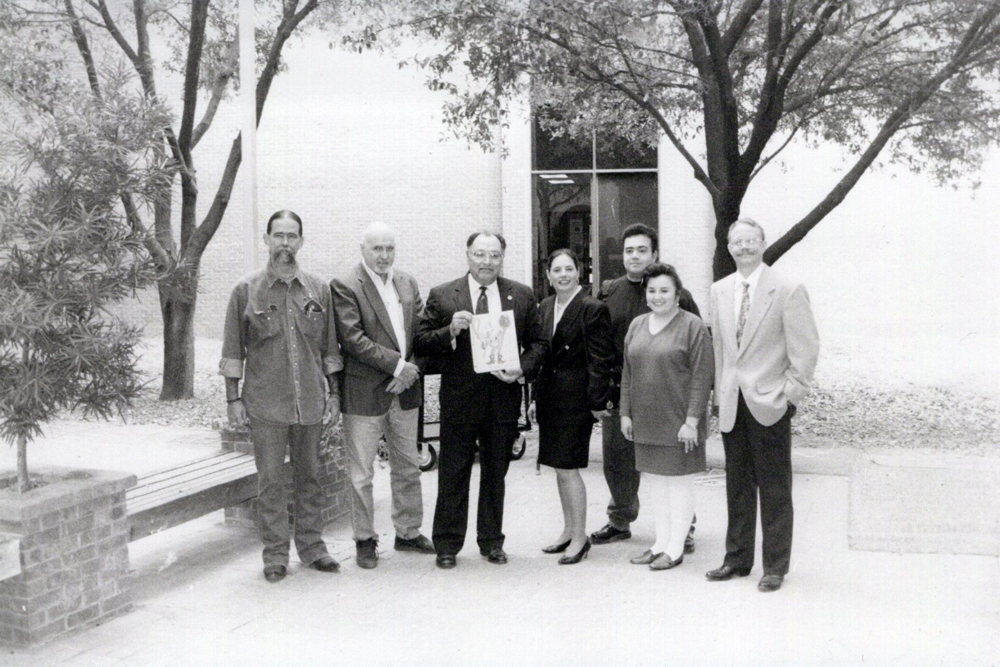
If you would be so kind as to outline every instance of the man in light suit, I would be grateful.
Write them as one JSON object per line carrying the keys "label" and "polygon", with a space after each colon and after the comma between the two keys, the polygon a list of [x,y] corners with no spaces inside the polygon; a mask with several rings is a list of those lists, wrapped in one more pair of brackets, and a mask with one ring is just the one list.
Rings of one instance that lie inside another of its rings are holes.
{"label": "man in light suit", "polygon": [[331,282],[337,331],[344,360],[341,388],[343,424],[352,488],[352,523],[359,567],[370,569],[377,567],[378,556],[372,489],[375,456],[380,438],[384,436],[389,455],[392,497],[392,517],[396,533],[394,549],[434,554],[433,543],[419,531],[424,516],[417,445],[418,409],[422,401],[419,366],[413,361],[413,338],[423,307],[416,281],[411,276],[394,269],[395,241],[392,229],[378,222],[367,229],[361,247],[362,261],[347,275]]}
{"label": "man in light suit", "polygon": [[798,404],[810,390],[819,350],[819,337],[806,290],[802,285],[789,281],[762,263],[766,242],[762,226],[747,217],[733,222],[728,232],[728,248],[739,270],[714,284],[711,289],[711,324],[716,363],[715,392],[726,460],[728,523],[724,565],[705,574],[709,580],[722,581],[749,574],[753,566],[758,492],[760,497],[764,575],[757,586],[763,592],[779,590],[789,569],[793,525],[790,421]]}
{"label": "man in light suit", "polygon": [[[477,540],[481,555],[494,565],[507,563],[502,528],[505,485],[503,481],[509,465],[510,447],[516,435],[523,390],[518,381],[521,377],[532,380],[549,345],[542,333],[536,300],[529,286],[500,277],[506,246],[503,236],[490,232],[477,232],[467,239],[468,274],[430,290],[425,315],[418,328],[416,344],[419,355],[433,358],[441,368],[440,405],[441,419],[438,491],[432,538],[437,551],[437,565],[444,569],[454,568],[467,532],[470,476],[479,442],[480,484],[477,513]],[[519,344],[519,369],[475,373],[469,328],[474,314],[512,311]]]}

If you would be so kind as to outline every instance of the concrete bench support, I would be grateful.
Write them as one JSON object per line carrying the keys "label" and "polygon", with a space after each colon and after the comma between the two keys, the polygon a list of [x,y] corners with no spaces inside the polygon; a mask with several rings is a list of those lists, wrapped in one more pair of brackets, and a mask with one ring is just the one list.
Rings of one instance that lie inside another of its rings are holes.
{"label": "concrete bench support", "polygon": [[849,545],[852,549],[889,552],[1000,555],[1000,460],[936,454],[896,454],[891,456],[861,456],[854,466],[850,480]]}

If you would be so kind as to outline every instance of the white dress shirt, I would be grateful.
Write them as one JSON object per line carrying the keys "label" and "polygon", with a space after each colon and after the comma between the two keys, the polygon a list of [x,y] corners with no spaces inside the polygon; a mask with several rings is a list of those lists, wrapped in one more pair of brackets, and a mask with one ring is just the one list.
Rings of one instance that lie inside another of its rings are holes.
{"label": "white dress shirt", "polygon": [[373,282],[386,308],[399,347],[400,357],[393,374],[397,378],[405,366],[407,353],[407,341],[405,329],[405,320],[401,300],[395,288],[393,281],[393,270],[390,268],[384,281],[382,276],[371,270],[364,261],[361,262]]}
{"label": "white dress shirt", "polygon": [[737,270],[734,274],[735,287],[734,290],[734,322],[739,322],[739,317],[743,293],[743,283],[749,283],[749,292],[750,306],[752,307],[755,291],[763,269],[764,264],[762,262],[749,276],[745,277]]}
{"label": "white dress shirt", "polygon": [[554,302],[553,335],[563,315],[566,308],[583,288],[578,285],[575,290],[566,302],[566,305],[561,305],[558,296],[556,297]]}
{"label": "white dress shirt", "polygon": [[[502,309],[501,301],[497,281],[494,281],[486,286],[486,292],[488,307],[490,313],[500,313]],[[481,284],[472,277],[470,272],[468,276],[469,287],[473,314],[475,314],[475,308],[479,298]]]}

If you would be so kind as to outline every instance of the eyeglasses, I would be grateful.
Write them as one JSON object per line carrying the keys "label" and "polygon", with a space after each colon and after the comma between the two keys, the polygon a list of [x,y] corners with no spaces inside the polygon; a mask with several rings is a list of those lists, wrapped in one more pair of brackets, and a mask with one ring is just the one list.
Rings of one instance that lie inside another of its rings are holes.
{"label": "eyeglasses", "polygon": [[502,260],[505,255],[501,252],[491,252],[487,253],[486,251],[474,251],[470,253],[473,259],[479,262],[483,262],[488,259],[493,262],[498,262]]}
{"label": "eyeglasses", "polygon": [[743,247],[752,248],[758,246],[761,242],[761,240],[756,238],[748,238],[750,239],[745,239],[730,241],[728,245],[731,247],[738,248]]}

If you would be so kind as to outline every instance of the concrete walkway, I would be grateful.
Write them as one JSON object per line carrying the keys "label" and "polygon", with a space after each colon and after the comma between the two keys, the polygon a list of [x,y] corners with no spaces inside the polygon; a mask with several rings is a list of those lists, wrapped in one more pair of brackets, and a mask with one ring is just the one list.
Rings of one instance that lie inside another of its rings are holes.
{"label": "concrete walkway", "polygon": [[[438,666],[605,665],[782,665],[990,666],[1000,664],[1000,568],[996,557],[866,553],[847,548],[848,478],[836,475],[810,474],[798,462],[795,483],[795,543],[791,573],[779,593],[758,593],[759,563],[750,577],[722,583],[706,582],[704,572],[721,564],[726,521],[724,481],[718,470],[697,477],[697,550],[676,569],[656,573],[627,561],[652,543],[652,520],[647,508],[641,512],[630,541],[594,547],[589,558],[577,566],[561,566],[539,550],[561,532],[561,516],[553,471],[535,468],[533,444],[524,458],[512,464],[508,475],[505,527],[510,564],[497,567],[479,557],[472,531],[454,571],[437,570],[432,556],[393,552],[387,468],[376,475],[377,522],[383,548],[378,569],[358,569],[347,521],[328,529],[327,540],[343,568],[332,576],[303,568],[294,558],[288,579],[274,586],[263,581],[257,536],[224,526],[220,512],[130,544],[135,609],[129,614],[32,650],[0,649],[0,665],[14,667],[71,665],[156,667],[346,665]],[[33,461],[76,465],[81,439],[88,439],[87,467],[126,461],[141,472],[191,457],[193,451],[218,447],[215,433],[179,434],[169,429],[107,431],[108,425],[84,426],[52,431],[50,444],[34,446]],[[583,472],[589,493],[588,527],[594,531],[604,523],[608,494],[599,461]],[[843,472],[852,451],[800,450],[796,460],[825,461],[820,467]],[[425,533],[429,535],[438,475],[435,470],[424,475]],[[93,447],[97,431],[115,442]],[[127,446],[135,452],[116,458],[114,451]]]}

